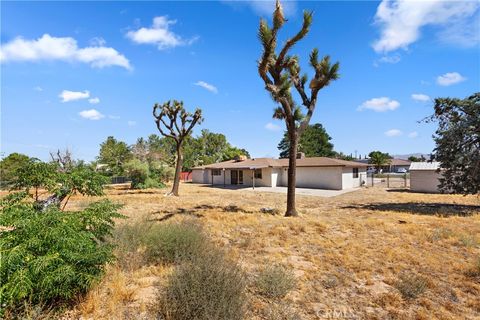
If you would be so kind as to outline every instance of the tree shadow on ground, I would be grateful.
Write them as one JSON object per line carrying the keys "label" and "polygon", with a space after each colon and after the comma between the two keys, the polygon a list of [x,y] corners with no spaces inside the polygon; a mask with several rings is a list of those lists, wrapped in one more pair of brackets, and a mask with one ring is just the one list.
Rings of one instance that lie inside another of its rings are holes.
{"label": "tree shadow on ground", "polygon": [[235,212],[248,213],[253,213],[253,211],[246,210],[233,204],[225,206],[217,206],[207,205],[199,205],[194,207],[190,209],[180,208],[173,210],[156,211],[151,213],[151,215],[163,214],[158,218],[154,218],[149,221],[164,221],[169,219],[177,215],[186,215],[193,216],[197,218],[201,218],[205,216],[200,213],[196,213],[199,211],[212,210],[216,209],[220,211],[227,212],[232,212],[237,213]]}
{"label": "tree shadow on ground", "polygon": [[480,206],[474,205],[464,205],[456,204],[436,203],[407,202],[409,203],[380,203],[364,204],[344,206],[343,209],[360,209],[380,211],[393,211],[402,212],[420,215],[428,215],[445,217],[454,216],[458,216],[465,217],[474,215],[480,213]]}

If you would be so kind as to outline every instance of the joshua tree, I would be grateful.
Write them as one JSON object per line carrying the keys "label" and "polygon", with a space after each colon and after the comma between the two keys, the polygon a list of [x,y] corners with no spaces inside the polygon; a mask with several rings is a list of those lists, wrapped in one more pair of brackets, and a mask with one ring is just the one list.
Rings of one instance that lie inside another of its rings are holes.
{"label": "joshua tree", "polygon": [[197,108],[193,114],[188,112],[184,109],[182,101],[173,100],[160,105],[156,103],[153,108],[153,114],[158,129],[161,134],[174,140],[176,148],[176,166],[173,186],[170,195],[178,196],[179,185],[183,159],[182,149],[184,141],[189,135],[196,124],[203,121],[201,109]]}
{"label": "joshua tree", "polygon": [[[300,76],[300,69],[298,56],[291,56],[287,54],[293,46],[307,35],[312,21],[312,12],[304,11],[303,25],[300,31],[294,36],[287,40],[277,55],[276,51],[277,43],[277,34],[285,22],[285,20],[280,2],[277,0],[275,10],[273,14],[273,26],[269,27],[265,20],[261,18],[259,30],[259,38],[263,47],[263,52],[258,64],[258,71],[265,84],[266,90],[270,93],[273,100],[279,105],[274,111],[273,118],[285,120],[290,145],[288,154],[289,158],[287,204],[286,216],[296,216],[295,199],[296,173],[296,159],[299,138],[308,126],[315,109],[318,92],[323,88],[329,85],[331,81],[338,79],[339,62],[331,65],[329,56],[325,56],[319,62],[318,49],[314,48],[310,55],[310,64],[316,72],[308,85],[309,95],[305,87],[308,79],[306,74]],[[301,99],[301,105],[296,103],[293,98],[291,91],[292,86],[296,89]],[[302,104],[306,109],[306,114],[302,114]]]}

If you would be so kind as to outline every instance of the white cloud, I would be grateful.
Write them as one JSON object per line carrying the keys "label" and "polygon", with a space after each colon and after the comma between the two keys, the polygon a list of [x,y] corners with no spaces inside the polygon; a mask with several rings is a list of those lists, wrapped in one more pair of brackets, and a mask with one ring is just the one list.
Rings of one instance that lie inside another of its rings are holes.
{"label": "white cloud", "polygon": [[34,90],[38,92],[42,92],[43,90],[43,88],[39,86],[37,86],[33,88]]}
{"label": "white cloud", "polygon": [[76,40],[70,37],[53,37],[45,33],[42,37],[35,40],[26,40],[21,37],[18,37],[7,43],[3,44],[0,50],[0,61],[4,62],[11,61],[30,61],[53,60],[59,60],[72,62],[75,61],[89,64],[91,67],[100,68],[111,66],[119,66],[128,69],[132,69],[128,59],[113,48],[101,46],[93,46],[82,48],[78,48]]}
{"label": "white cloud", "polygon": [[106,44],[106,40],[104,38],[100,37],[95,37],[91,39],[90,38],[89,44],[92,46],[104,46]]}
{"label": "white cloud", "polygon": [[281,130],[280,126],[277,125],[269,122],[265,126],[266,129],[272,131],[277,131]]}
{"label": "white cloud", "polygon": [[385,132],[385,134],[386,136],[391,137],[401,136],[403,134],[401,130],[395,129],[391,129]]}
{"label": "white cloud", "polygon": [[411,131],[408,135],[409,138],[414,138],[418,137],[418,132],[414,131],[412,133]]}
{"label": "white cloud", "polygon": [[428,95],[422,94],[412,94],[411,97],[413,100],[421,102],[426,102],[431,100],[431,99]]}
{"label": "white cloud", "polygon": [[79,115],[84,118],[86,119],[93,120],[99,120],[105,117],[105,116],[98,111],[94,109],[89,109],[91,110],[86,110],[79,112]]}
{"label": "white cloud", "polygon": [[92,98],[87,101],[91,104],[98,104],[100,101],[101,100],[97,97],[93,98]]}
{"label": "white cloud", "polygon": [[457,72],[449,72],[451,73],[446,73],[440,76],[438,76],[436,80],[438,85],[445,86],[449,86],[466,80],[466,78],[461,75]]}
{"label": "white cloud", "polygon": [[129,121],[127,122],[128,126],[130,126],[131,127],[136,125],[138,123],[135,121]]}
{"label": "white cloud", "polygon": [[378,112],[392,111],[396,109],[401,105],[398,101],[390,99],[389,97],[381,97],[377,98],[373,98],[362,103],[356,110],[361,111],[367,109],[372,110]]}
{"label": "white cloud", "polygon": [[198,81],[193,85],[199,86],[207,90],[216,94],[217,92],[218,94],[218,89],[213,85],[203,81]]}
{"label": "white cloud", "polygon": [[[275,9],[275,0],[253,0],[235,1],[227,0],[222,2],[229,5],[233,7],[237,7],[246,6],[250,7],[257,15],[266,16],[270,17]],[[295,14],[297,7],[296,1],[283,1],[281,2],[285,16],[291,16]]]}
{"label": "white cloud", "polygon": [[[409,45],[413,43],[419,39],[421,35],[421,29],[426,26],[435,26],[444,30],[439,34],[446,33],[448,35],[452,34],[451,28],[458,28],[457,26],[462,23],[472,27],[479,23],[475,17],[475,13],[480,6],[478,2],[474,1],[453,1],[435,0],[423,1],[383,0],[379,5],[375,17],[376,24],[380,26],[381,31],[381,35],[379,39],[373,43],[373,47],[376,52],[388,52],[400,49],[407,49]],[[464,41],[462,35],[458,33],[448,39],[455,42]]]}
{"label": "white cloud", "polygon": [[63,90],[59,95],[59,96],[62,100],[62,102],[66,102],[84,99],[86,99],[90,97],[90,92],[86,90],[82,92],[76,91]]}
{"label": "white cloud", "polygon": [[189,45],[196,41],[199,37],[195,37],[190,39],[184,39],[170,30],[170,26],[175,24],[177,20],[169,20],[167,16],[158,16],[153,19],[153,25],[149,28],[143,27],[135,31],[130,31],[125,35],[134,42],[140,44],[155,44],[159,50],[167,49],[185,45]]}

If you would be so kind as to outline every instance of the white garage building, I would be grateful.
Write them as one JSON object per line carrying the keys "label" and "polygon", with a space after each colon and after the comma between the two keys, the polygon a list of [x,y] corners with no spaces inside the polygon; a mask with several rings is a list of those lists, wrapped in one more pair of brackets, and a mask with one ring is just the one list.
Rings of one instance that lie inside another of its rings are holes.
{"label": "white garage building", "polygon": [[[227,161],[193,168],[192,173],[192,182],[197,183],[216,185],[237,185],[270,187],[287,186],[288,172],[288,159],[258,158],[253,159],[244,159]],[[296,183],[297,188],[311,188],[340,190],[358,187],[366,183],[367,176],[366,169],[368,165],[356,162],[322,157],[313,157],[309,158],[301,158],[297,159]]]}
{"label": "white garage building", "polygon": [[440,164],[439,162],[412,162],[409,169],[410,173],[410,191],[433,193],[438,193],[441,191],[437,188],[440,182],[439,179],[441,177],[441,173],[439,172]]}

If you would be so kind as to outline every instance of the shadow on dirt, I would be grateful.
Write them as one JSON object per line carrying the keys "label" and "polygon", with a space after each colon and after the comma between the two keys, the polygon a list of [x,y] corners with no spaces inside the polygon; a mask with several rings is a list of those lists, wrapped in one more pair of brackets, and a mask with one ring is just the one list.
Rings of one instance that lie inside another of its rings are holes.
{"label": "shadow on dirt", "polygon": [[394,211],[422,215],[432,215],[444,217],[455,216],[467,217],[480,213],[480,206],[474,205],[447,204],[443,203],[432,203],[411,202],[407,203],[378,203],[358,205],[352,205],[341,207],[344,209],[360,209],[380,211]]}

